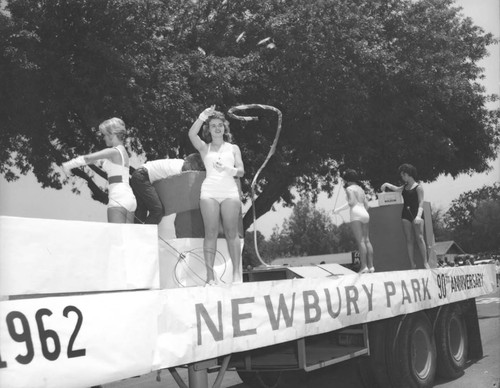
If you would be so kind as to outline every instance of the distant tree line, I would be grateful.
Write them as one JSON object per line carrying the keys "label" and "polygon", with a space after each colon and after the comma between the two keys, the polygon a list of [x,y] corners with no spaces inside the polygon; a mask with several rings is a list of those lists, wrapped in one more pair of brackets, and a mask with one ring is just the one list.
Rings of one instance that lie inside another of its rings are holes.
{"label": "distant tree line", "polygon": [[[347,223],[336,225],[335,220],[326,211],[316,209],[312,201],[306,197],[302,197],[293,210],[289,218],[285,219],[281,228],[276,227],[268,240],[258,232],[258,245],[260,254],[265,261],[270,262],[276,258],[304,256],[354,251],[357,247]],[[500,182],[490,186],[485,186],[474,191],[465,192],[452,202],[450,208],[445,212],[439,209],[432,209],[432,220],[436,241],[453,240],[468,253],[493,253],[500,254]],[[245,240],[244,257],[245,265],[259,265],[255,252],[253,237],[253,233],[247,232]]]}

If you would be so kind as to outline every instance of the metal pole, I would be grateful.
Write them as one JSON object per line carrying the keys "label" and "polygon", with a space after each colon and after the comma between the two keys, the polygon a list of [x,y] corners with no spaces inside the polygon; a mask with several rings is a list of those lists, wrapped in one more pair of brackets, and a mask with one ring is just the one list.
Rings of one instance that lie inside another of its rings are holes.
{"label": "metal pole", "polygon": [[208,388],[208,371],[206,368],[198,369],[196,367],[196,363],[188,365],[188,376],[189,388]]}

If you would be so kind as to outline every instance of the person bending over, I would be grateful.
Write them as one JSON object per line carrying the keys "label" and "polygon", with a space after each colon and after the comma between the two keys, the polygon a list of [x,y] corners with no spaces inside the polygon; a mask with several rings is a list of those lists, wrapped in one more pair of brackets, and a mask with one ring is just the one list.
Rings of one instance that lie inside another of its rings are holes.
{"label": "person bending over", "polygon": [[132,173],[130,183],[137,200],[137,205],[135,222],[139,224],[160,224],[164,214],[164,209],[158,194],[153,184],[155,182],[173,175],[179,174],[184,171],[195,170],[203,170],[204,168],[199,153],[189,154],[185,159],[161,159],[147,162]]}

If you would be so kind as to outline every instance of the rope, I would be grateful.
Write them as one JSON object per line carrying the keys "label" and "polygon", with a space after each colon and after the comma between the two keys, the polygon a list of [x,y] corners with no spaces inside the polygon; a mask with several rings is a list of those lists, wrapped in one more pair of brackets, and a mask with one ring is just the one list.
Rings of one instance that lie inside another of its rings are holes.
{"label": "rope", "polygon": [[[333,208],[335,209],[336,207],[339,196],[341,190],[342,184],[341,186],[342,178],[339,177],[339,184],[340,186],[337,192],[336,198],[335,199]],[[343,216],[339,213],[333,213],[333,217],[339,217],[342,219],[342,223],[345,223],[345,220]]]}
{"label": "rope", "polygon": [[[185,259],[188,254],[192,254],[189,256],[205,264],[205,260],[198,254],[194,253],[195,249],[181,252],[175,248],[175,247],[162,237],[158,235],[159,240],[163,242],[178,255],[177,262],[174,267],[174,278],[179,286],[186,287],[180,280],[177,273],[177,268],[180,262],[184,262],[187,268],[194,276],[194,277],[199,279],[202,283],[206,283],[206,280],[202,279],[195,271],[190,268]],[[219,280],[224,283],[222,279],[227,269],[227,262],[224,256],[220,251],[216,250],[215,255],[216,259],[219,255],[221,257],[224,264],[224,269],[222,274]],[[114,200],[115,202],[123,208],[125,212],[129,213],[124,206],[118,201]],[[138,220],[141,224],[145,224],[145,222],[139,219],[134,212],[134,219]]]}
{"label": "rope", "polygon": [[257,240],[256,216],[255,201],[255,189],[256,183],[261,172],[267,164],[271,157],[275,153],[282,125],[282,114],[280,110],[272,106],[259,104],[247,104],[233,107],[228,110],[228,115],[236,120],[245,121],[257,121],[260,119],[256,116],[243,116],[235,113],[235,111],[240,111],[252,109],[260,109],[274,111],[278,116],[278,122],[275,137],[268,154],[265,160],[253,178],[251,185],[251,193],[252,207],[254,231],[254,246],[257,257],[263,266],[269,267],[269,265],[264,262],[259,252]]}

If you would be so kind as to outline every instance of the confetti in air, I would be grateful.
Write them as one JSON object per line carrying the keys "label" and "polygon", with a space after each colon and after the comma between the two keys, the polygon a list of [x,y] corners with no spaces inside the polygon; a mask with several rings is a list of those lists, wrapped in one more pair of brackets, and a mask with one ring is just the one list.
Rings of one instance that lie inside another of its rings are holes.
{"label": "confetti in air", "polygon": [[261,45],[267,42],[272,38],[270,37],[266,37],[268,38],[263,39],[257,43],[257,45]]}
{"label": "confetti in air", "polygon": [[236,42],[238,42],[244,38],[245,34],[245,32],[243,32],[237,37]]}
{"label": "confetti in air", "polygon": [[205,49],[204,51],[201,47],[198,47],[198,50],[201,54],[206,55]]}

